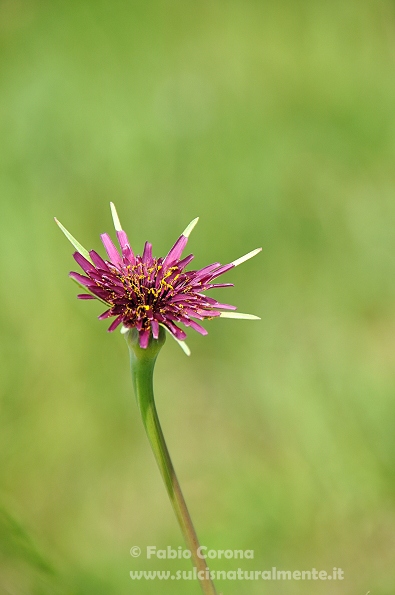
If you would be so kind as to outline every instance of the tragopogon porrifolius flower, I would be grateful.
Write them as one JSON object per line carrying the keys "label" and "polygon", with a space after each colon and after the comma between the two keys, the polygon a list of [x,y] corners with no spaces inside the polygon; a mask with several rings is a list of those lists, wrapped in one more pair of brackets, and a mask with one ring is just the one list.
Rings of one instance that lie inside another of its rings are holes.
{"label": "tragopogon porrifolius flower", "polygon": [[181,259],[190,234],[198,221],[198,217],[190,223],[165,257],[155,258],[152,253],[152,244],[146,241],[142,255],[135,255],[125,232],[121,227],[115,207],[111,202],[111,209],[120,251],[116,247],[108,234],[102,234],[101,238],[108,256],[106,261],[94,250],[87,252],[55,218],[62,230],[77,250],[73,256],[85,275],[71,271],[70,275],[86,292],[77,296],[81,299],[100,299],[108,308],[98,318],[103,319],[115,317],[108,330],[113,331],[122,323],[124,331],[135,327],[138,331],[140,348],[147,348],[151,334],[155,340],[159,335],[159,326],[163,325],[181,345],[189,355],[189,350],[183,342],[186,337],[185,331],[177,325],[180,323],[204,335],[208,332],[198,321],[220,317],[250,319],[258,319],[258,317],[235,312],[236,307],[225,303],[221,303],[205,294],[209,289],[232,286],[232,283],[215,283],[218,277],[259,253],[261,247],[226,265],[215,262],[199,270],[185,270],[193,258],[192,253]]}
{"label": "tragopogon porrifolius flower", "polygon": [[257,254],[262,249],[257,249],[225,266],[217,262],[198,270],[185,270],[193,258],[192,254],[181,258],[191,232],[199,219],[193,219],[165,257],[155,258],[152,253],[152,245],[146,241],[142,256],[133,253],[126,233],[122,230],[115,207],[111,202],[111,209],[120,251],[115,246],[108,233],[101,236],[108,257],[106,261],[94,250],[88,251],[56,220],[59,226],[76,249],[74,257],[84,274],[71,271],[70,275],[85,291],[77,296],[82,299],[98,299],[107,307],[99,319],[114,318],[108,330],[113,332],[120,324],[129,348],[133,383],[144,426],[176,516],[197,570],[201,586],[205,595],[217,595],[204,558],[200,552],[199,542],[180,487],[165,441],[156,410],[153,389],[153,372],[157,356],[165,340],[164,328],[172,335],[189,356],[190,352],[184,341],[186,334],[178,324],[190,327],[203,334],[208,334],[199,321],[220,317],[254,319],[259,317],[235,312],[235,306],[221,303],[205,294],[209,289],[232,286],[232,283],[215,283],[219,276]]}

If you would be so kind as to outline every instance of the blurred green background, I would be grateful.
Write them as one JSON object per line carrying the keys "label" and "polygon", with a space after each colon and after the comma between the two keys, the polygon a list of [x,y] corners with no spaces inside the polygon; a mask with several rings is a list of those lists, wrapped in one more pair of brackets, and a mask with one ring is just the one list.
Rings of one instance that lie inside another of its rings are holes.
{"label": "blurred green background", "polygon": [[52,595],[199,594],[197,583],[131,582],[129,570],[190,568],[190,563],[133,559],[128,552],[133,545],[177,548],[183,543],[140,421],[131,387],[127,350],[120,333],[106,334],[107,322],[97,322],[101,304],[76,300],[76,287],[66,276],[74,266],[71,247],[53,223],[54,214],[87,248],[100,249],[99,233],[112,230],[109,201],[113,199],[136,252],[150,239],[157,257],[165,253],[189,221],[199,214],[200,221],[189,242],[198,268],[215,260],[228,262],[261,245],[263,253],[226,276],[236,287],[214,294],[263,319],[256,323],[227,320],[208,322],[208,338],[189,331],[190,359],[169,339],[156,367],[156,390],[159,412],[183,489],[202,542],[213,549],[255,549],[254,561],[212,560],[212,569],[344,569],[344,582],[218,582],[222,594],[315,595],[394,595],[395,586],[395,3],[388,0],[311,0],[183,2],[179,0],[145,2],[0,0],[0,235],[2,272],[0,438],[0,593],[8,595]]}

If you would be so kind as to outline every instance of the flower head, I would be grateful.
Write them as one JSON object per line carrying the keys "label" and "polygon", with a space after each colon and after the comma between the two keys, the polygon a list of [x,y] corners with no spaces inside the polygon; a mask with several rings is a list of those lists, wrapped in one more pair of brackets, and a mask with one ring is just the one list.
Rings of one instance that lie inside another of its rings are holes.
{"label": "flower head", "polygon": [[108,234],[102,234],[101,238],[109,259],[105,260],[95,251],[86,251],[56,219],[55,220],[77,250],[73,255],[84,274],[71,272],[69,276],[84,288],[84,293],[77,295],[81,299],[97,299],[106,304],[107,308],[98,319],[115,318],[107,330],[114,331],[121,323],[125,332],[129,329],[136,328],[139,334],[140,348],[147,348],[151,334],[154,339],[158,338],[160,324],[177,340],[189,355],[189,351],[183,342],[187,334],[177,325],[181,323],[204,335],[208,332],[198,321],[220,317],[256,319],[259,317],[234,312],[235,306],[219,302],[203,293],[213,288],[234,286],[232,283],[216,283],[217,278],[226,272],[257,254],[261,249],[254,250],[243,257],[226,265],[215,262],[199,270],[185,270],[193,258],[192,254],[181,258],[191,232],[199,218],[194,219],[187,227],[164,258],[155,258],[152,253],[152,245],[146,241],[142,255],[134,255],[127,236],[121,227],[115,207],[111,202],[113,219],[120,250],[117,249]]}

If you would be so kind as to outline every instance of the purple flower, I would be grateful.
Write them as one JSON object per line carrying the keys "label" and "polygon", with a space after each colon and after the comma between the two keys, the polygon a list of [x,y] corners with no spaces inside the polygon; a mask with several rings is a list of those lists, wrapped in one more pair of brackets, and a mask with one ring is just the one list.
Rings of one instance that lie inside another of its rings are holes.
{"label": "purple flower", "polygon": [[94,250],[87,252],[56,219],[54,219],[77,250],[73,255],[84,274],[71,272],[70,277],[84,288],[84,293],[77,295],[81,299],[98,299],[108,307],[98,319],[115,318],[107,330],[114,331],[121,323],[123,333],[132,328],[138,329],[140,348],[147,348],[151,334],[154,339],[158,338],[160,324],[179,342],[188,355],[190,351],[183,342],[187,335],[178,324],[192,328],[203,335],[207,334],[206,330],[198,321],[219,317],[257,319],[259,317],[234,312],[235,306],[219,302],[203,293],[213,288],[234,286],[232,283],[216,283],[217,279],[226,272],[257,254],[261,249],[254,250],[243,257],[226,265],[216,262],[198,270],[185,270],[193,258],[192,254],[181,258],[190,234],[199,219],[194,219],[178,239],[165,257],[155,258],[152,253],[152,245],[146,241],[142,255],[134,255],[127,236],[121,227],[115,207],[111,202],[111,209],[120,250],[118,250],[108,234],[102,234],[101,238],[108,257],[106,261]]}

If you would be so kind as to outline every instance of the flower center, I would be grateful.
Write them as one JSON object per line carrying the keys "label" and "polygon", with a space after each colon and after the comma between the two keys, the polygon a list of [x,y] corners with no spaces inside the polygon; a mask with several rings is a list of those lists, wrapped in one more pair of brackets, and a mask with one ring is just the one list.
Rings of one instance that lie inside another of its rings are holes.
{"label": "flower center", "polygon": [[[155,259],[148,265],[143,262],[139,262],[134,265],[125,265],[121,267],[111,266],[111,272],[113,276],[112,291],[108,301],[112,308],[114,314],[122,314],[133,323],[137,321],[142,328],[149,328],[150,322],[155,316],[160,319],[170,299],[176,293],[175,286],[180,279],[180,271],[177,265],[164,270],[161,259]],[[181,294],[183,292],[180,286]]]}

